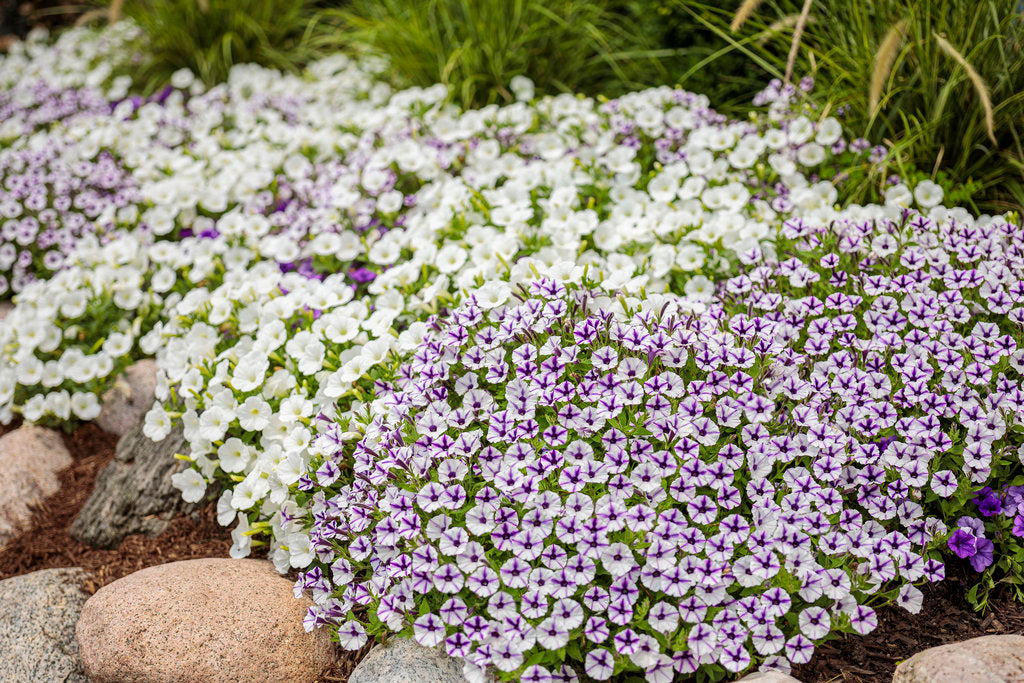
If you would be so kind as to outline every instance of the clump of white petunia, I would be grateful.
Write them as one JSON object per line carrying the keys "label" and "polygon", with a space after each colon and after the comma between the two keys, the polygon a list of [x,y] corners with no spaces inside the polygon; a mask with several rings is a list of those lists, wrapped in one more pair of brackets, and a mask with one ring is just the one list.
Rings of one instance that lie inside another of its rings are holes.
{"label": "clump of white petunia", "polygon": [[16,306],[0,324],[0,422],[9,423],[17,411],[26,421],[58,424],[93,419],[99,414],[101,397],[123,370],[141,357],[156,353],[163,316],[188,292],[226,262],[244,264],[250,256],[245,250],[231,249],[223,242],[196,238],[152,244],[145,235],[126,233],[103,245],[92,235],[80,240],[69,264],[51,278],[30,283],[18,296]]}

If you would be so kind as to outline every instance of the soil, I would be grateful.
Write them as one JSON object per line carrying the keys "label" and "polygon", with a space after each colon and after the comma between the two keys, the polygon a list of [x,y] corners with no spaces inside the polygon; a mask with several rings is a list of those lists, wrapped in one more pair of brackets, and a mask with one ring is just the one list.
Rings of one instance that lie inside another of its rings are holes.
{"label": "soil", "polygon": [[[94,578],[87,588],[91,593],[116,579],[149,566],[187,559],[227,556],[231,544],[228,532],[216,522],[214,504],[173,520],[167,530],[158,536],[131,535],[115,550],[96,549],[70,538],[68,528],[92,490],[97,473],[113,458],[118,437],[88,423],[63,438],[74,463],[60,474],[62,489],[47,499],[35,510],[31,527],[0,553],[0,580],[46,568],[81,567],[90,571]],[[990,600],[991,609],[985,615],[974,611],[964,598],[971,577],[969,568],[947,565],[948,579],[940,584],[925,587],[924,609],[915,616],[897,607],[879,609],[879,627],[868,636],[843,635],[818,647],[811,662],[794,668],[793,675],[805,683],[888,683],[897,664],[923,649],[985,635],[1012,633],[1024,635],[1024,604],[1014,601],[1008,592],[996,592]],[[341,654],[336,665],[322,675],[321,683],[345,683],[358,661],[368,652],[369,646],[358,652]],[[18,426],[0,427],[0,435]]]}
{"label": "soil", "polygon": [[31,528],[0,552],[0,580],[40,569],[76,566],[92,572],[95,581],[87,588],[94,591],[110,582],[147,566],[185,559],[226,556],[231,543],[225,531],[216,522],[214,509],[207,507],[190,516],[174,520],[166,531],[158,537],[139,535],[128,536],[116,550],[95,549],[70,537],[68,530],[73,520],[91,492],[97,474],[113,457],[118,437],[103,431],[94,424],[85,424],[63,438],[73,460],[72,465],[60,473],[61,489],[41,504],[34,512]]}
{"label": "soil", "polygon": [[792,675],[805,683],[882,683],[891,681],[897,664],[928,648],[987,635],[1006,634],[1024,635],[1024,603],[1015,601],[1009,590],[993,592],[989,600],[989,609],[984,613],[976,612],[964,597],[972,584],[974,572],[968,567],[947,563],[947,579],[940,583],[923,586],[924,602],[921,612],[914,615],[899,607],[893,606],[878,610],[879,627],[866,636],[843,634],[836,640],[819,645],[811,662],[794,668]]}

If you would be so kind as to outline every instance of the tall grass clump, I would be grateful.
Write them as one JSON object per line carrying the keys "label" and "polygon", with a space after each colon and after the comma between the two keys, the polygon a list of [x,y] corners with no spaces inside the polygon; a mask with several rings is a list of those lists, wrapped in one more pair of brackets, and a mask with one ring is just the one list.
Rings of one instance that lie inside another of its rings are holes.
{"label": "tall grass clump", "polygon": [[317,26],[314,0],[125,0],[122,14],[135,21],[143,30],[143,41],[140,47],[142,63],[130,66],[134,82],[144,93],[150,93],[166,85],[175,71],[187,68],[208,86],[225,81],[232,66],[243,63],[252,63],[292,72],[315,55],[313,36]]}
{"label": "tall grass clump", "polygon": [[803,5],[800,0],[767,0],[761,3],[745,3],[734,16],[735,33],[725,22],[712,24],[724,42],[745,48],[759,68],[766,65],[785,75],[787,58],[795,43],[793,80],[812,74],[817,85],[809,98],[820,107],[843,112],[844,127],[853,134],[887,142],[892,149],[887,168],[863,199],[882,189],[886,176],[894,172],[910,179],[930,177],[955,190],[950,199],[987,211],[1004,211],[1024,207],[1024,146],[1024,17],[1017,2],[1010,0],[876,0],[872,2],[813,1],[802,33],[794,43],[794,15],[799,15]]}
{"label": "tall grass clump", "polygon": [[662,82],[668,77],[648,36],[623,19],[619,6],[592,0],[504,0],[500,2],[489,0],[353,0],[347,7],[330,13],[342,26],[330,42],[335,46],[385,56],[391,64],[391,72],[399,86],[445,84],[453,100],[466,108],[515,101],[516,95],[509,86],[515,76],[526,76],[534,82],[538,93],[580,92],[613,96],[651,82]]}

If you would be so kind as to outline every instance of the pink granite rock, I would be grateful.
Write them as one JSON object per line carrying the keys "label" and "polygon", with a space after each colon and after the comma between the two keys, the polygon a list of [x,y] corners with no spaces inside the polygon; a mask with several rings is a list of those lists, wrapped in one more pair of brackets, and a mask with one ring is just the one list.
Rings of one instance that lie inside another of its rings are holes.
{"label": "pink granite rock", "polygon": [[993,635],[975,638],[964,641],[931,648],[918,653],[898,666],[893,677],[893,683],[1009,683],[1024,680],[1024,635]]}
{"label": "pink granite rock", "polygon": [[31,519],[31,507],[58,491],[60,487],[58,472],[71,464],[72,460],[59,434],[52,430],[36,426],[26,425],[0,437],[0,549],[19,534]]}
{"label": "pink granite rock", "polygon": [[86,602],[76,628],[83,668],[92,683],[216,683],[260,681],[312,682],[334,661],[335,649],[324,628],[306,634],[301,621],[312,602],[293,598],[292,581],[279,575],[267,560],[200,559],[165,564],[144,569],[104,586]]}
{"label": "pink granite rock", "polygon": [[144,359],[127,368],[124,374],[118,377],[114,386],[102,396],[102,409],[95,422],[104,430],[121,436],[128,432],[145,414],[152,407],[155,397],[157,366],[156,361],[152,359]]}

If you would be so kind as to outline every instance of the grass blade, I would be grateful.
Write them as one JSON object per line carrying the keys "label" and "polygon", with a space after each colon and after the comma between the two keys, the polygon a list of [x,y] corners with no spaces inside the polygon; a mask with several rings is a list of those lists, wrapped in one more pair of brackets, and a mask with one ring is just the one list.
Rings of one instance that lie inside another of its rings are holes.
{"label": "grass blade", "polygon": [[869,93],[869,114],[873,116],[879,107],[882,90],[889,76],[906,34],[907,20],[903,19],[895,24],[885,35],[874,58],[874,68],[872,72]]}
{"label": "grass blade", "polygon": [[994,145],[998,145],[995,133],[995,124],[993,108],[988,88],[983,79],[970,62],[943,37],[937,33],[932,33],[941,49],[963,67],[974,87],[983,107],[988,136]]}
{"label": "grass blade", "polygon": [[794,30],[792,42],[786,64],[784,82],[789,83],[791,78],[796,59],[801,38],[809,15],[813,0],[805,0],[801,12]]}
{"label": "grass blade", "polygon": [[745,0],[738,9],[730,25],[730,30],[736,32],[756,10],[763,0]]}

